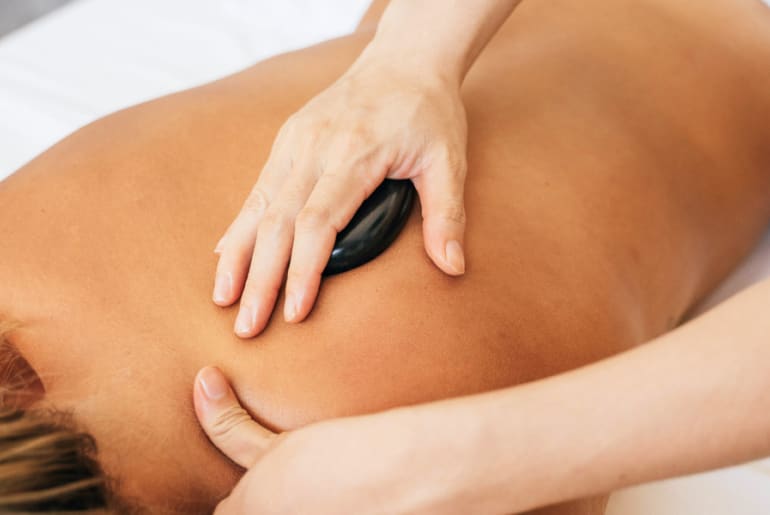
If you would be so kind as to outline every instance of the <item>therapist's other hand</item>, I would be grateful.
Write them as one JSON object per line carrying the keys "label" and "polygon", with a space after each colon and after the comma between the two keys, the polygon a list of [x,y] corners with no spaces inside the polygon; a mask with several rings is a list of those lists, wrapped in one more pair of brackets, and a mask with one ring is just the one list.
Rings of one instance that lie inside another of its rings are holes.
{"label": "therapist's other hand", "polygon": [[[292,432],[276,435],[256,423],[241,406],[222,373],[217,368],[207,367],[199,372],[194,391],[195,409],[201,425],[213,444],[236,463],[248,470],[227,498],[218,505],[215,515],[258,513],[262,515],[293,513],[335,514],[346,513],[366,514],[437,513],[468,513],[469,506],[460,500],[450,486],[464,483],[462,457],[456,447],[449,452],[436,434],[431,434],[419,413],[408,409],[388,411],[382,414],[347,418],[314,424]],[[441,461],[442,457],[450,457],[448,466]]]}
{"label": "therapist's other hand", "polygon": [[337,233],[343,229],[369,194],[386,178],[413,180],[422,204],[424,247],[435,264],[448,275],[464,274],[465,264],[463,249],[465,215],[463,194],[466,171],[466,118],[458,83],[426,72],[405,70],[376,58],[363,56],[346,74],[289,118],[280,130],[259,179],[217,247],[219,256],[213,298],[219,306],[228,306],[242,298],[234,330],[241,337],[253,337],[266,327],[288,267],[284,319],[297,323],[307,316],[315,302],[323,271],[329,259]]}

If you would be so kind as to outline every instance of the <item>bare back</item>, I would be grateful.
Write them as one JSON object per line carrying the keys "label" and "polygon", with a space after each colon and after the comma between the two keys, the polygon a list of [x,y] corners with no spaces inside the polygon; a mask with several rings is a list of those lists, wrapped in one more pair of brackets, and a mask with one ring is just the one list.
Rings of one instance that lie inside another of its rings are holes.
{"label": "bare back", "polygon": [[[0,312],[26,323],[18,344],[47,379],[46,390],[60,404],[72,403],[101,443],[115,423],[98,416],[99,402],[120,402],[123,415],[155,431],[166,418],[175,429],[157,438],[185,442],[185,452],[213,462],[218,459],[195,428],[189,400],[193,375],[202,365],[217,364],[233,378],[239,394],[257,417],[277,428],[289,428],[323,418],[365,412],[512,385],[577,367],[637,344],[670,328],[744,256],[765,226],[770,210],[770,17],[761,3],[714,0],[696,9],[681,3],[595,0],[577,3],[566,1],[523,4],[482,55],[463,85],[470,126],[468,193],[467,273],[462,279],[447,278],[433,268],[423,250],[418,209],[397,241],[379,258],[361,268],[326,280],[310,319],[296,327],[274,317],[264,335],[245,343],[232,334],[234,310],[217,308],[210,300],[216,239],[236,213],[265,160],[278,127],[294,111],[343,72],[372,34],[363,29],[351,36],[263,62],[233,77],[117,113],[77,132],[0,185],[0,286]],[[100,448],[107,464],[119,463],[127,488],[144,489],[126,447],[155,446],[135,436]],[[201,477],[159,479],[157,493],[197,488],[212,498],[223,495],[235,476],[221,463],[223,479],[207,487]],[[160,374],[167,378],[159,394],[150,399],[126,386]],[[585,503],[553,511],[560,513],[597,513],[597,504]]]}

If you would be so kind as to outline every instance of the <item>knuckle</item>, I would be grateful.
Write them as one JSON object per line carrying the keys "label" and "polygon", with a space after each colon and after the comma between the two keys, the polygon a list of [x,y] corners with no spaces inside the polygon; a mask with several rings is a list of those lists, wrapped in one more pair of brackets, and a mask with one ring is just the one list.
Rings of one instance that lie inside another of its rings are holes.
{"label": "knuckle", "polygon": [[277,294],[280,288],[280,278],[277,283],[275,277],[265,277],[259,276],[250,281],[244,288],[241,298],[241,309],[248,309],[258,311],[261,304],[273,295]]}
{"label": "knuckle", "polygon": [[291,141],[296,134],[298,122],[296,114],[289,117],[279,129],[272,146],[272,151],[274,154],[278,154],[285,150],[286,145],[291,142]]}
{"label": "knuckle", "polygon": [[330,225],[331,215],[329,208],[325,207],[306,207],[298,214],[296,221],[296,228],[303,231],[319,229]]}
{"label": "knuckle", "polygon": [[269,204],[269,200],[266,194],[262,188],[256,187],[248,197],[244,205],[244,210],[250,213],[254,213],[258,214],[264,212],[267,208]]}
{"label": "knuckle", "polygon": [[337,134],[335,141],[332,147],[337,158],[336,160],[343,164],[351,165],[357,163],[363,164],[371,159],[374,154],[376,154],[378,146],[374,136],[370,129],[360,128],[353,128]]}
{"label": "knuckle", "polygon": [[317,138],[319,134],[329,128],[330,123],[328,119],[309,116],[304,116],[298,115],[296,119],[294,120],[291,131],[294,136],[306,141],[313,141]]}
{"label": "knuckle", "polygon": [[342,141],[352,148],[363,148],[373,145],[374,138],[371,129],[363,126],[356,126],[345,131],[342,136]]}
{"label": "knuckle", "polygon": [[258,298],[260,292],[259,283],[250,275],[245,284],[243,290],[241,297],[241,306],[249,308],[256,304],[255,303],[254,300]]}
{"label": "knuckle", "polygon": [[303,284],[305,280],[307,273],[303,270],[298,268],[296,263],[294,267],[290,267],[287,274],[287,284]]}
{"label": "knuckle", "polygon": [[282,143],[282,148],[296,160],[296,155],[300,150],[310,148],[316,145],[321,135],[326,128],[329,122],[300,114],[294,114],[286,123],[282,129],[280,135]]}
{"label": "knuckle", "polygon": [[233,405],[224,410],[216,416],[210,427],[210,433],[213,438],[221,442],[233,438],[234,432],[243,424],[251,422],[251,418],[248,414],[242,407]]}
{"label": "knuckle", "polygon": [[462,225],[466,223],[466,214],[464,205],[462,201],[453,200],[447,203],[442,210],[442,217],[446,220],[450,222]]}
{"label": "knuckle", "polygon": [[298,113],[294,113],[288,117],[286,121],[280,129],[279,131],[279,135],[288,136],[294,133],[300,126],[303,122],[303,117]]}
{"label": "knuckle", "polygon": [[289,224],[290,218],[286,213],[279,209],[268,209],[265,214],[260,224],[259,232],[274,231],[278,232],[284,230]]}

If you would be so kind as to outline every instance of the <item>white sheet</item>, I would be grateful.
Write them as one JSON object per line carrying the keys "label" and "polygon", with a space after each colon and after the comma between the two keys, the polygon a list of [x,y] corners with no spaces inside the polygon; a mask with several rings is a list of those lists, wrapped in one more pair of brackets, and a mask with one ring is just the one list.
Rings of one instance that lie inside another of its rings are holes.
{"label": "white sheet", "polygon": [[[221,0],[214,2],[207,0],[78,0],[73,4],[0,41],[0,179],[73,130],[113,110],[223,76],[273,54],[297,48],[352,31],[367,6],[369,0],[337,0],[328,3],[309,0]],[[632,489],[613,495],[607,515],[767,515],[770,511],[770,461]],[[745,286],[770,275],[770,232],[753,255],[705,304],[712,305]]]}
{"label": "white sheet", "polygon": [[79,0],[73,4],[0,41],[0,178],[5,176],[76,128],[120,108],[221,77],[266,57],[344,34],[353,30],[368,5],[367,0],[336,0],[330,3],[307,0],[276,1],[266,0],[165,0],[161,1]]}

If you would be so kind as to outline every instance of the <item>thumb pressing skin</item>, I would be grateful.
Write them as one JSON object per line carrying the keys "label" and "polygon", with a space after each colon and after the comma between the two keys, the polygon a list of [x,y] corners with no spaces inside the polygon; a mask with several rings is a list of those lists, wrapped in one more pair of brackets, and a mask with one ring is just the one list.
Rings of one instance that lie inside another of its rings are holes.
{"label": "thumb pressing skin", "polygon": [[463,247],[466,221],[464,202],[464,191],[465,171],[464,164],[434,165],[429,172],[413,179],[422,206],[423,224],[423,235],[426,252],[435,264],[446,274],[455,276],[465,274],[465,260]]}
{"label": "thumb pressing skin", "polygon": [[253,466],[262,456],[274,440],[277,435],[256,422],[241,405],[223,373],[216,367],[205,367],[199,371],[195,379],[194,396],[195,412],[204,431],[215,446],[225,455],[239,465],[245,468]]}

